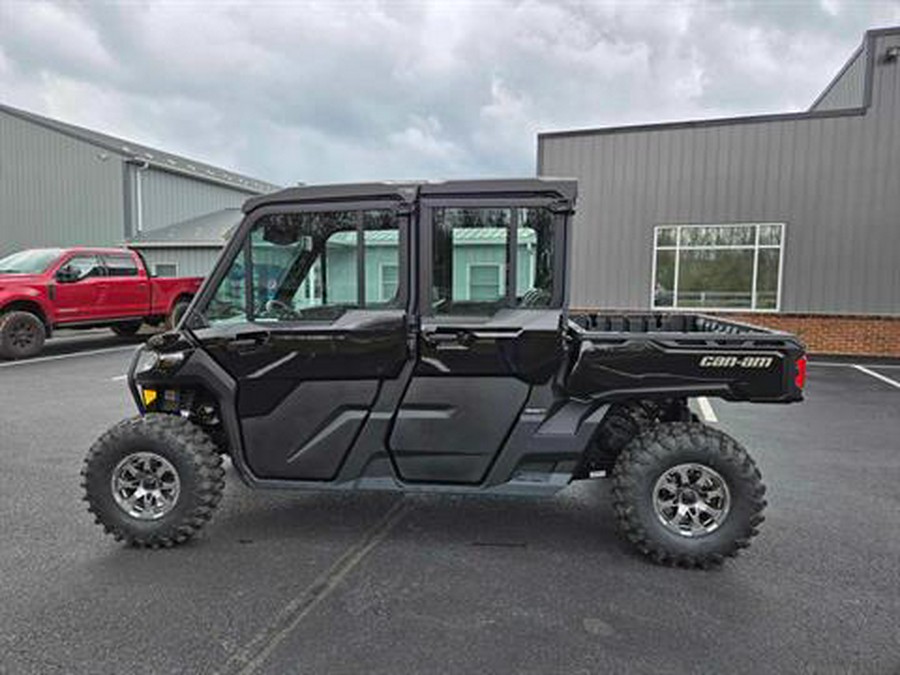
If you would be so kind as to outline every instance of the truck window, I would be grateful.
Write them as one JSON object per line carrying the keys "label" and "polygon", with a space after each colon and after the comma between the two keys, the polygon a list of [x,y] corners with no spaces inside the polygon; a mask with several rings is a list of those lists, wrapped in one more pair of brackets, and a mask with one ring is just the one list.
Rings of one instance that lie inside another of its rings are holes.
{"label": "truck window", "polygon": [[[394,214],[387,210],[273,214],[264,216],[255,223],[243,253],[237,257],[221,283],[204,314],[209,323],[240,321],[276,322],[309,320],[332,321],[350,308],[395,306],[398,302],[399,258],[399,230]],[[253,270],[249,286],[252,294],[248,299],[245,272],[247,264]]]}
{"label": "truck window", "polygon": [[71,258],[61,267],[61,270],[65,270],[71,275],[70,280],[74,282],[89,278],[104,276],[104,269],[100,261],[96,256],[90,255],[79,255]]}
{"label": "truck window", "polygon": [[[432,310],[438,314],[489,315],[502,307],[536,308],[549,306],[553,298],[554,254],[553,216],[548,210],[540,208],[438,208],[434,211]],[[515,263],[515,282],[508,292],[509,277],[513,274],[512,259]]]}
{"label": "truck window", "polygon": [[136,262],[131,256],[125,255],[105,255],[104,260],[108,276],[113,277],[129,277],[138,275],[138,268]]}

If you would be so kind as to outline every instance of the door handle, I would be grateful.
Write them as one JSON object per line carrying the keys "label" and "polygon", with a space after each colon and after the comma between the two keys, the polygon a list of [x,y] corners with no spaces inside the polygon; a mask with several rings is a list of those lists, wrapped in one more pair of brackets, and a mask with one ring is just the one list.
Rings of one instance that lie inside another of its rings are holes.
{"label": "door handle", "polygon": [[436,333],[427,333],[422,335],[425,342],[433,346],[437,346],[441,344],[460,343],[460,334],[458,333],[434,332]]}
{"label": "door handle", "polygon": [[271,335],[268,331],[256,331],[236,334],[235,337],[226,344],[226,348],[232,351],[244,352],[253,350],[266,344],[270,341]]}

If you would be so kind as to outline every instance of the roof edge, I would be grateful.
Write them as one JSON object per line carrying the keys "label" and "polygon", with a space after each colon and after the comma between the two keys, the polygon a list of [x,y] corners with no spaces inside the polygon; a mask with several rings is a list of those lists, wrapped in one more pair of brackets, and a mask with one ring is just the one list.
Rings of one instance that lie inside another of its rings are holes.
{"label": "roof edge", "polygon": [[678,129],[683,128],[697,128],[723,126],[734,124],[748,124],[778,121],[789,121],[865,115],[866,111],[864,107],[819,111],[805,111],[719,118],[701,119],[609,127],[588,128],[571,130],[540,132],[537,134],[538,140],[588,135],[609,135],[623,133]]}

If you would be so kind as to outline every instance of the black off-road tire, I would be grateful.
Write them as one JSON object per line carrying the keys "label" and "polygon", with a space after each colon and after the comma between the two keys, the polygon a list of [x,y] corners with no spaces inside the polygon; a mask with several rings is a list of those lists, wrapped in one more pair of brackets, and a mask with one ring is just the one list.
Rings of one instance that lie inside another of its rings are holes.
{"label": "black off-road tire", "polygon": [[[149,414],[122,421],[104,434],[94,443],[85,460],[82,472],[85,500],[97,523],[118,541],[124,541],[136,547],[169,547],[185,542],[196,534],[210,519],[222,496],[224,488],[224,472],[221,455],[209,437],[200,427],[181,417],[163,414]],[[157,520],[142,520],[131,515],[118,504],[113,495],[112,476],[116,466],[128,456],[140,452],[151,452],[164,458],[176,469],[180,483],[179,494],[172,509]]]}
{"label": "black off-road tire", "polygon": [[[658,424],[642,432],[629,443],[617,460],[613,473],[613,505],[620,530],[635,547],[656,562],[665,565],[707,569],[722,563],[726,557],[734,557],[740,549],[747,548],[764,519],[762,512],[766,506],[765,487],[755,463],[742,446],[725,433],[698,423],[672,422]],[[654,506],[654,489],[658,479],[674,467],[688,463],[699,464],[713,469],[726,482],[730,496],[730,509],[717,529],[698,536],[688,537],[670,530],[663,523]]]}
{"label": "black off-road tire", "polygon": [[167,330],[174,330],[177,326],[190,304],[191,301],[187,299],[177,300],[166,319],[165,326]]}
{"label": "black off-road tire", "polygon": [[[584,474],[586,475],[595,470],[609,470],[624,448],[640,433],[663,421],[674,421],[666,417],[672,414],[668,401],[639,400],[613,404],[599,429],[585,458]],[[696,414],[686,411],[691,422],[700,422]]]}
{"label": "black off-road tire", "polygon": [[35,356],[42,350],[46,337],[46,328],[39,317],[27,311],[10,311],[0,316],[0,357],[12,359],[25,358]]}
{"label": "black off-road tire", "polygon": [[112,325],[111,330],[117,335],[121,337],[127,337],[134,336],[140,329],[142,325],[142,321],[132,321],[130,322],[124,322]]}

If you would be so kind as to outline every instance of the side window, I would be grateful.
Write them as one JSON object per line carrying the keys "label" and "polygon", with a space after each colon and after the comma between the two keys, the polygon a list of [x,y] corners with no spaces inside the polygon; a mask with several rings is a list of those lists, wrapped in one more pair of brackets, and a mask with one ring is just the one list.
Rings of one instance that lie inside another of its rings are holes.
{"label": "side window", "polygon": [[[438,208],[434,210],[432,309],[437,314],[483,315],[492,313],[501,307],[537,308],[550,306],[554,296],[554,262],[555,252],[553,216],[549,210],[541,208]],[[514,285],[508,290],[507,283]]]}
{"label": "side window", "polygon": [[104,260],[108,276],[113,277],[129,277],[138,275],[138,267],[134,260],[131,256],[123,255],[111,255],[104,256]]}
{"label": "side window", "polygon": [[436,314],[490,314],[505,304],[505,281],[508,262],[508,239],[512,213],[511,209],[439,208],[434,210],[432,308]]}
{"label": "side window", "polygon": [[104,272],[103,267],[97,257],[92,255],[83,255],[73,257],[62,266],[62,269],[67,271],[71,281],[79,281],[90,278],[103,276]]}
{"label": "side window", "polygon": [[[382,269],[392,266],[399,271],[399,234],[396,218],[390,210],[272,214],[260,218],[252,229],[247,243],[220,284],[204,315],[210,323],[252,320],[262,322],[317,320],[333,321],[348,309],[375,306],[394,306],[398,301],[398,284],[387,290],[383,281]],[[252,270],[248,298],[245,271],[248,264]]]}

